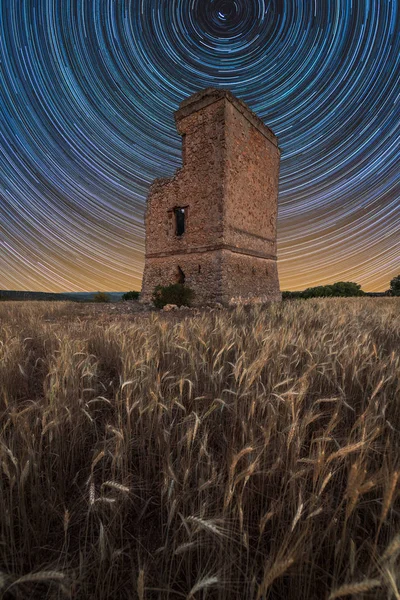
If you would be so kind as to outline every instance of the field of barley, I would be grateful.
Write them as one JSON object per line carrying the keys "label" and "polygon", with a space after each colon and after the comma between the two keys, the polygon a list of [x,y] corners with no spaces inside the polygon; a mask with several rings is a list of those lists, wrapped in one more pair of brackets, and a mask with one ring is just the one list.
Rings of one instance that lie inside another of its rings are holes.
{"label": "field of barley", "polygon": [[173,314],[124,315],[83,312],[81,307],[67,303],[0,303],[0,597],[7,599],[147,600],[158,599],[279,600],[400,599],[400,298],[363,298],[294,301],[268,307]]}

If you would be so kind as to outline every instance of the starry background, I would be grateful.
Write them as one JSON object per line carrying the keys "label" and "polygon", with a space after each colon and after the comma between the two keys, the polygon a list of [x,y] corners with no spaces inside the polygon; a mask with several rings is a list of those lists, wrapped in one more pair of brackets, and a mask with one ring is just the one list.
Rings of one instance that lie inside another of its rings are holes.
{"label": "starry background", "polygon": [[391,277],[400,272],[400,213],[399,170],[400,14],[399,0],[0,0],[0,289],[62,291],[139,289],[144,261],[144,209],[148,186],[155,177],[172,175],[181,162],[181,141],[174,127],[173,112],[185,97],[206,86],[227,88],[247,103],[278,135],[282,152],[279,218],[279,270],[282,289],[298,289],[339,280],[357,281],[366,290],[386,290]]}

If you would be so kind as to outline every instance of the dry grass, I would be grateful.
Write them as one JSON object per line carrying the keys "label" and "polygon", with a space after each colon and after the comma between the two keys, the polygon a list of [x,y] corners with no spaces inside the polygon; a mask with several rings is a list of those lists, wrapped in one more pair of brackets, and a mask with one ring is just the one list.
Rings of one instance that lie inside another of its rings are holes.
{"label": "dry grass", "polygon": [[223,599],[318,600],[330,598],[373,599],[400,598],[400,300],[393,299],[297,301],[261,309],[212,312],[172,319],[157,314],[126,320],[83,319],[70,304],[0,304],[0,594],[5,598],[148,599]]}

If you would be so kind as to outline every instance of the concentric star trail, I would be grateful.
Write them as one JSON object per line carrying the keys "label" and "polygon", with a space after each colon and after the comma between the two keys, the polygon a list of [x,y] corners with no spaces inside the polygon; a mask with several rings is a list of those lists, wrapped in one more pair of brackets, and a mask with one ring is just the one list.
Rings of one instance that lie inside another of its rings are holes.
{"label": "concentric star trail", "polygon": [[155,177],[172,175],[181,162],[181,141],[174,126],[173,113],[184,98],[205,86],[228,88],[249,105],[277,133],[282,151],[279,224],[279,270],[282,289],[294,289],[341,280],[357,281],[367,290],[386,290],[391,277],[400,272],[399,98],[400,88],[400,0],[0,0],[0,288],[58,291],[139,289],[144,261],[144,210],[148,186]]}

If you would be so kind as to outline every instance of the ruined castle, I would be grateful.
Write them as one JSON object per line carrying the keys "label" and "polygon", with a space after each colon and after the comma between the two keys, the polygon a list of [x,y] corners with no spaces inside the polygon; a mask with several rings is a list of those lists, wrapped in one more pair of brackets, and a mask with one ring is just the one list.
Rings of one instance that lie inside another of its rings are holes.
{"label": "ruined castle", "polygon": [[249,108],[244,102],[236,98],[228,91],[210,88],[193,95],[181,103],[175,117],[178,131],[182,137],[183,165],[172,178],[155,180],[149,191],[146,215],[146,255],[141,297],[141,302],[150,302],[155,286],[183,282],[195,291],[194,305],[221,303],[225,305],[246,302],[276,301],[281,299],[277,268],[276,229],[280,151],[276,136]]}

